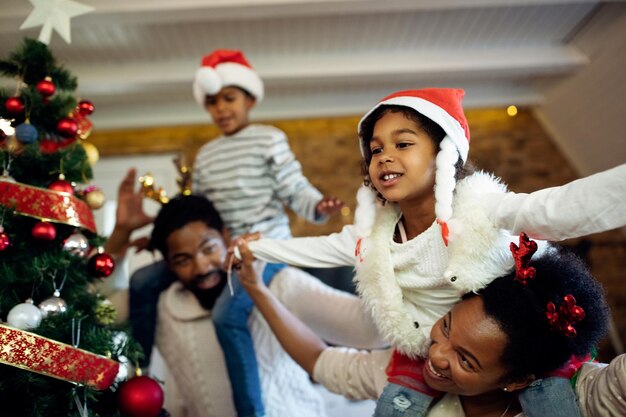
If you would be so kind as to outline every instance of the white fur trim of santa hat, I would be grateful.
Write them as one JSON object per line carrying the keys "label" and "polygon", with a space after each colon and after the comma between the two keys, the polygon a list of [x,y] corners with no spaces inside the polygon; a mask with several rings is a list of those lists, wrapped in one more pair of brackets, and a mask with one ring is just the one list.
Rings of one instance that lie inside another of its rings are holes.
{"label": "white fur trim of santa hat", "polygon": [[470,137],[468,124],[461,104],[464,91],[459,89],[441,88],[429,88],[418,90],[407,90],[394,93],[383,99],[366,114],[362,118],[358,126],[361,153],[364,158],[370,159],[370,149],[363,136],[363,125],[366,119],[379,107],[387,105],[393,105],[411,108],[438,124],[445,132],[445,136],[440,145],[440,150],[437,155],[436,160],[435,189],[435,214],[442,228],[442,235],[447,245],[449,239],[453,239],[456,234],[461,233],[462,224],[454,221],[452,209],[454,190],[456,185],[455,174],[456,170],[455,165],[459,157],[466,163],[469,150]]}
{"label": "white fur trim of santa hat", "polygon": [[262,101],[264,94],[264,86],[262,81],[259,76],[246,59],[241,51],[231,50],[219,49],[204,57],[201,66],[196,72],[192,86],[194,98],[199,105],[204,107],[204,104],[206,95],[213,95],[218,93],[222,88],[232,86],[241,88],[250,93],[258,102]]}

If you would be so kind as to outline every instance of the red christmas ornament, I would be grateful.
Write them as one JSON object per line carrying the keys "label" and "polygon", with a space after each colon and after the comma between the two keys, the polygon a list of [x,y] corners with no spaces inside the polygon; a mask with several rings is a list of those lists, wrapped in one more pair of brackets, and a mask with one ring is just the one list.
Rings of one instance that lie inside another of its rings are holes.
{"label": "red christmas ornament", "polygon": [[47,137],[45,137],[39,141],[39,148],[42,153],[47,154],[54,153],[63,148],[75,142],[73,138],[60,140],[60,141],[56,140],[52,140]]}
{"label": "red christmas ornament", "polygon": [[74,195],[74,189],[70,182],[66,180],[63,174],[61,174],[58,180],[56,180],[49,185],[48,189],[56,191],[70,193],[68,194]]}
{"label": "red christmas ornament", "polygon": [[0,227],[0,251],[4,251],[6,249],[10,246],[10,241],[8,236],[4,231],[3,227],[1,225]]}
{"label": "red christmas ornament", "polygon": [[20,97],[9,97],[5,102],[5,107],[8,112],[13,115],[19,115],[23,113],[25,109],[24,103]]}
{"label": "red christmas ornament", "polygon": [[118,406],[121,413],[124,417],[154,417],[158,416],[162,409],[164,398],[163,392],[159,384],[153,379],[146,376],[137,376],[122,384],[118,392]]}
{"label": "red christmas ornament", "polygon": [[35,224],[31,232],[32,236],[37,240],[44,241],[53,241],[56,237],[56,230],[53,224],[46,222],[42,221],[36,224]]}
{"label": "red christmas ornament", "polygon": [[91,274],[99,278],[105,278],[111,275],[115,267],[115,263],[113,259],[108,253],[101,252],[92,256],[89,260],[88,265],[88,269]]}
{"label": "red christmas ornament", "polygon": [[75,120],[71,118],[66,117],[61,119],[60,119],[57,125],[56,129],[59,134],[65,138],[74,138],[78,131],[78,125]]}
{"label": "red christmas ornament", "polygon": [[95,108],[95,107],[92,102],[85,100],[83,100],[78,103],[77,107],[78,111],[81,115],[86,116],[90,115],[94,112]]}
{"label": "red christmas ornament", "polygon": [[55,92],[55,86],[50,77],[46,77],[46,78],[38,83],[36,87],[41,96],[45,98],[52,96]]}

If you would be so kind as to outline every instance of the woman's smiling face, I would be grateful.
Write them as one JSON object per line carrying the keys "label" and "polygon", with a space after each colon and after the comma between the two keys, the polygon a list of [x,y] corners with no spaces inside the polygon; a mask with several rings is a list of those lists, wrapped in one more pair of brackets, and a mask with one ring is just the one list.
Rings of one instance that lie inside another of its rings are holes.
{"label": "woman's smiling face", "polygon": [[486,316],[481,298],[477,296],[462,301],[453,307],[449,313],[437,321],[431,331],[432,344],[429,350],[429,357],[423,371],[425,381],[432,388],[440,391],[467,396],[477,395],[496,390],[500,390],[506,386],[502,381],[508,370],[501,364],[500,359],[508,340],[506,335],[500,328],[497,322]]}

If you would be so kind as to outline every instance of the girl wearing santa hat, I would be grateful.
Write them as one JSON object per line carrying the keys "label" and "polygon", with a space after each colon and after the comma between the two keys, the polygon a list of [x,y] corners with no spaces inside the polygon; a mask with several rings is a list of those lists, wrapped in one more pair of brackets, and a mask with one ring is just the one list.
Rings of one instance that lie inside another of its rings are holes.
{"label": "girl wearing santa hat", "polygon": [[[523,229],[532,239],[561,240],[616,228],[626,223],[626,165],[562,186],[527,194],[512,194],[499,179],[485,172],[470,173],[464,168],[469,151],[470,133],[461,102],[464,92],[457,89],[432,88],[398,92],[386,97],[364,116],[359,124],[360,147],[366,170],[364,185],[358,192],[355,223],[330,236],[297,238],[286,241],[263,239],[250,242],[249,247],[256,258],[271,262],[282,262],[301,267],[332,267],[355,264],[357,289],[383,338],[396,349],[387,371],[390,395],[397,396],[397,387],[408,388],[405,393],[411,401],[397,412],[423,416],[433,393],[423,387],[421,372],[412,372],[406,365],[410,358],[424,357],[428,349],[430,330],[437,319],[448,311],[465,293],[479,290],[494,279],[514,270],[509,245]],[[573,392],[567,381],[549,385],[559,391],[554,395],[541,395],[529,402],[538,410],[555,408],[568,417],[580,415]],[[539,415],[532,409],[524,412],[531,417]],[[539,241],[539,253],[546,246],[544,241]],[[534,390],[521,395],[532,395],[540,390]],[[550,406],[558,400],[558,407]]]}

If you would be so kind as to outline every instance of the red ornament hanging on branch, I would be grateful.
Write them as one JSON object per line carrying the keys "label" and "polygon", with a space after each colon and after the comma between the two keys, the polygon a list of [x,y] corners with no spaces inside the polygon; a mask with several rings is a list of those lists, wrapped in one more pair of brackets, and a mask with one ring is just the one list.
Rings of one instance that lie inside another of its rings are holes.
{"label": "red ornament hanging on branch", "polygon": [[10,246],[10,240],[8,236],[4,231],[4,227],[0,226],[0,252],[5,250],[6,249]]}
{"label": "red ornament hanging on branch", "polygon": [[158,382],[153,379],[146,376],[138,376],[132,378],[120,386],[118,393],[118,404],[121,414],[125,417],[157,417],[160,413],[162,409],[164,399],[163,392]]}
{"label": "red ornament hanging on branch", "polygon": [[90,274],[99,278],[105,278],[111,275],[115,267],[115,263],[112,257],[108,254],[103,252],[103,248],[99,247],[97,253],[90,258],[87,267]]}
{"label": "red ornament hanging on branch", "polygon": [[56,229],[53,224],[44,221],[40,221],[33,226],[31,233],[33,238],[40,241],[53,241],[56,237]]}
{"label": "red ornament hanging on branch", "polygon": [[69,181],[65,180],[65,176],[62,174],[60,174],[58,179],[51,183],[48,187],[48,189],[60,192],[65,192],[74,195],[74,189],[72,185]]}
{"label": "red ornament hanging on branch", "polygon": [[46,77],[46,78],[38,83],[36,87],[39,93],[42,97],[47,98],[51,96],[55,93],[55,86],[50,77]]}
{"label": "red ornament hanging on branch", "polygon": [[78,113],[84,116],[88,116],[92,114],[94,112],[95,108],[95,107],[92,102],[91,102],[87,100],[82,100],[77,104]]}
{"label": "red ornament hanging on branch", "polygon": [[57,125],[56,129],[58,134],[59,134],[65,138],[73,138],[77,135],[78,129],[78,123],[72,118],[67,117],[60,119]]}
{"label": "red ornament hanging on branch", "polygon": [[5,102],[5,107],[8,112],[12,115],[17,116],[21,115],[25,109],[25,105],[20,97],[8,97]]}
{"label": "red ornament hanging on branch", "polygon": [[93,127],[93,123],[86,117],[94,113],[95,107],[91,102],[86,100],[81,100],[77,105],[71,114],[77,124],[78,128],[77,133],[80,139],[86,139],[90,134]]}

